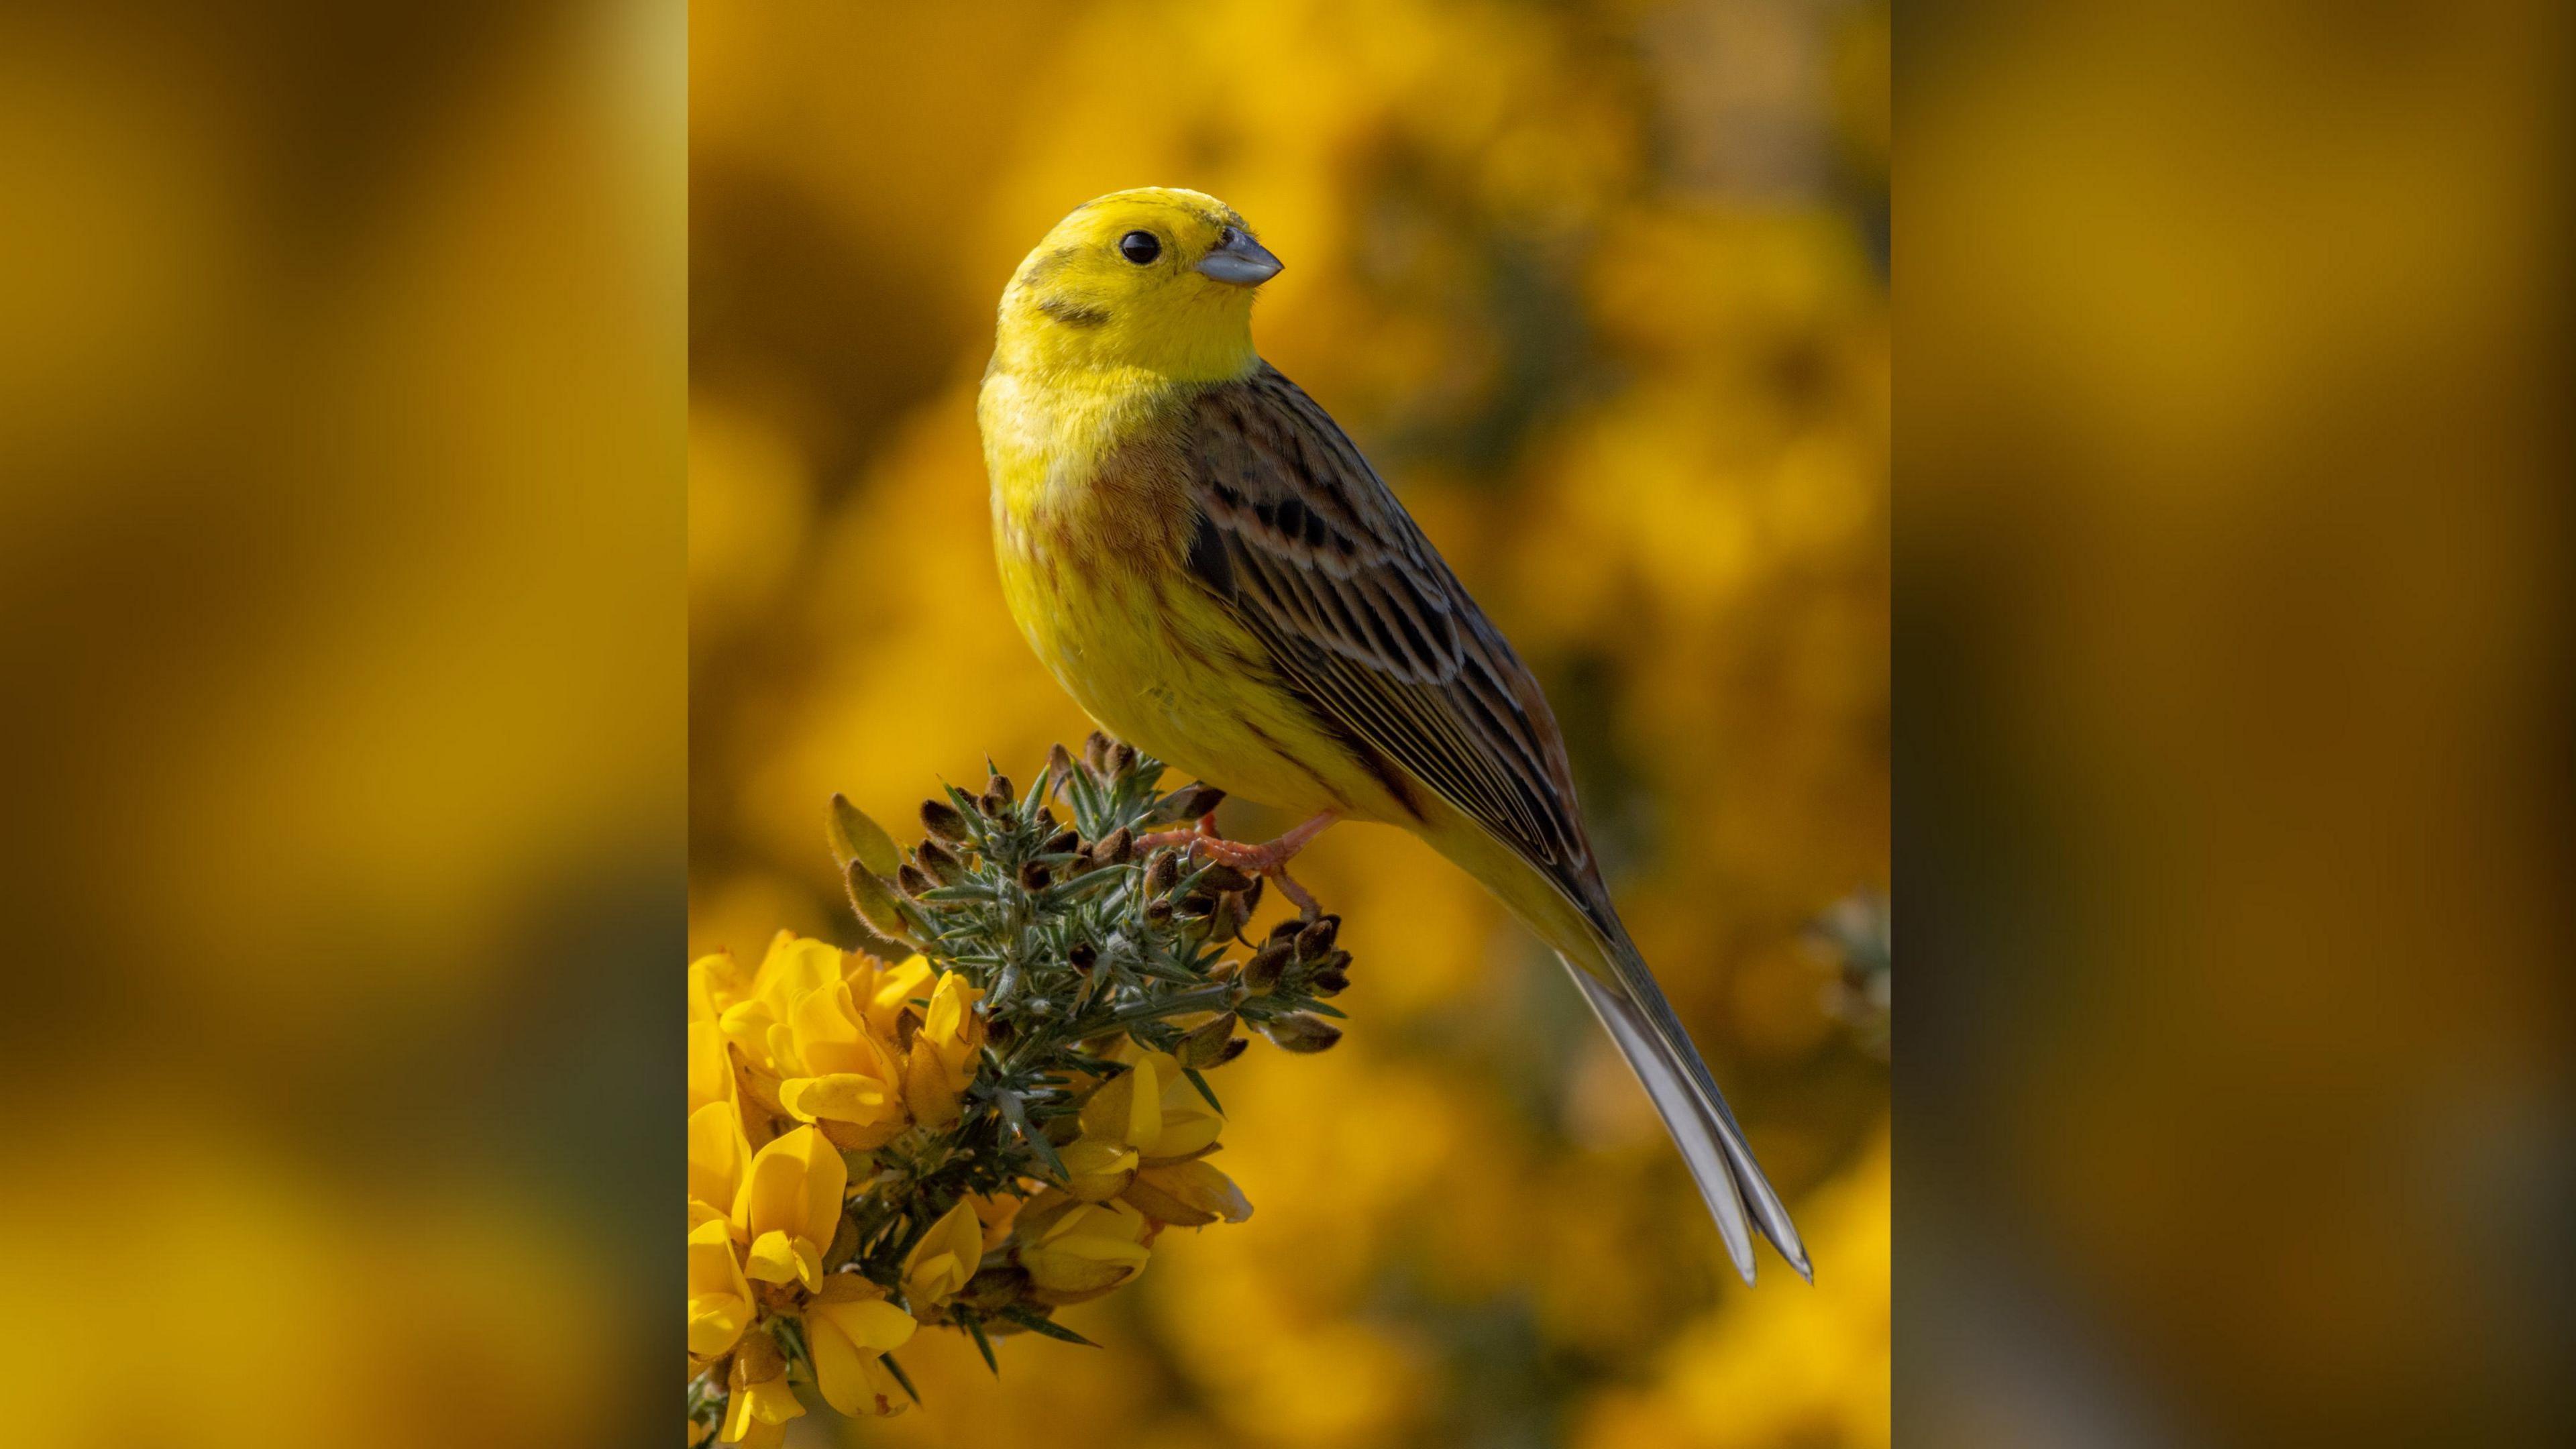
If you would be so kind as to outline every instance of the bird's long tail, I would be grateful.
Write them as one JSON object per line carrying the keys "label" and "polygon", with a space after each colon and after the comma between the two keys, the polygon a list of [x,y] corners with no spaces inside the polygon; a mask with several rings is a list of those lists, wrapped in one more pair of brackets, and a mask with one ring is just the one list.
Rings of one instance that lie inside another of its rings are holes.
{"label": "bird's long tail", "polygon": [[1705,1064],[1637,950],[1622,934],[1601,944],[1601,974],[1568,957],[1568,970],[1649,1094],[1716,1221],[1736,1270],[1748,1285],[1756,1278],[1752,1231],[1768,1239],[1803,1278],[1814,1280],[1810,1260],[1788,1213],[1751,1154],[1741,1130]]}

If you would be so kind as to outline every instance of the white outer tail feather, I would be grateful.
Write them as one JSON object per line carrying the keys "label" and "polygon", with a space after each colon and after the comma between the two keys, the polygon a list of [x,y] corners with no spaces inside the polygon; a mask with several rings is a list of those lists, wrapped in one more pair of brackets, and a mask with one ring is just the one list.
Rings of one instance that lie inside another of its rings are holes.
{"label": "white outer tail feather", "polygon": [[[1568,970],[1652,1099],[1715,1219],[1736,1271],[1748,1286],[1756,1280],[1751,1230],[1758,1229],[1801,1276],[1813,1282],[1811,1263],[1789,1215],[1755,1161],[1735,1121],[1686,1038],[1676,1045],[1659,1026],[1652,1008],[1607,986],[1569,960]],[[1643,979],[1645,991],[1656,991],[1640,960],[1621,976]],[[1674,1034],[1681,1030],[1666,1005],[1662,1013]]]}

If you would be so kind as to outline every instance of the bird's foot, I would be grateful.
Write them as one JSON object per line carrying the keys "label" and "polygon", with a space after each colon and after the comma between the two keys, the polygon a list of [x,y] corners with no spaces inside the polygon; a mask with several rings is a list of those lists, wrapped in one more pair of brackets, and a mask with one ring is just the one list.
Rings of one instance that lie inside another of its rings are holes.
{"label": "bird's foot", "polygon": [[1139,837],[1137,844],[1141,849],[1176,844],[1245,872],[1270,878],[1309,920],[1320,914],[1320,904],[1287,874],[1285,867],[1291,859],[1339,818],[1335,811],[1322,811],[1272,841],[1259,844],[1228,840],[1217,833],[1213,815],[1204,817],[1192,828]]}

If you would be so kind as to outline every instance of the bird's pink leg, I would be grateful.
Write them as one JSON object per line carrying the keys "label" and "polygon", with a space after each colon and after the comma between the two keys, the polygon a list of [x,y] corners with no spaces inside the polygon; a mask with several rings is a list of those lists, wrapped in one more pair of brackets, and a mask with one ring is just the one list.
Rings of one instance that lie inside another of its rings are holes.
{"label": "bird's pink leg", "polygon": [[1148,849],[1161,845],[1182,845],[1241,870],[1271,878],[1310,920],[1321,912],[1315,899],[1287,875],[1285,866],[1296,854],[1338,820],[1338,812],[1327,810],[1307,819],[1269,843],[1256,844],[1226,840],[1217,834],[1213,815],[1202,818],[1193,829],[1166,832],[1137,838],[1137,846]]}

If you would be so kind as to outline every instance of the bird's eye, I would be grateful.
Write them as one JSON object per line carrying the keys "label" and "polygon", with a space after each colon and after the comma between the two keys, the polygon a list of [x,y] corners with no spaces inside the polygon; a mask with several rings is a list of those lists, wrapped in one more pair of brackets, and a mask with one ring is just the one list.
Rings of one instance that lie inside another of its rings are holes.
{"label": "bird's eye", "polygon": [[1126,233],[1117,244],[1123,257],[1132,263],[1140,266],[1150,264],[1158,258],[1162,249],[1161,241],[1151,232],[1139,230]]}

